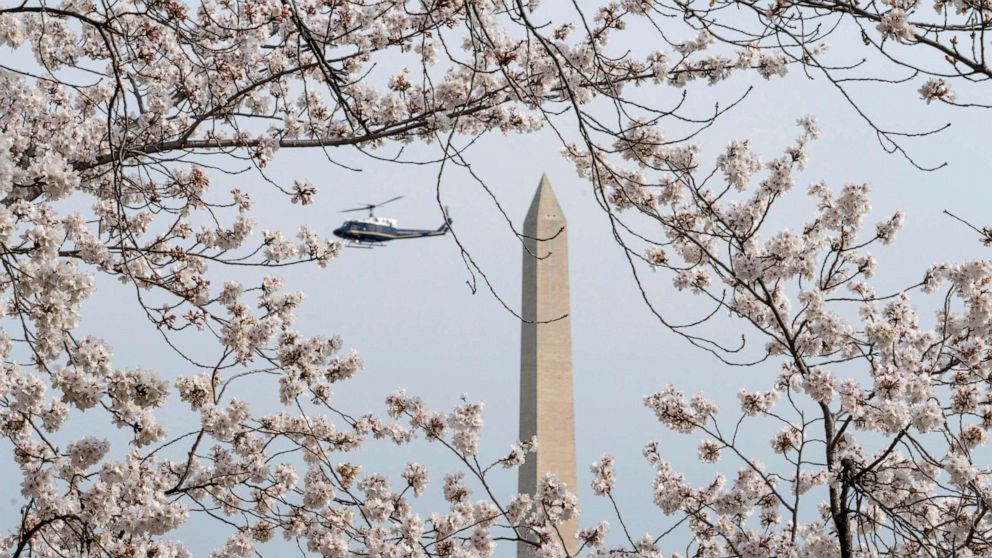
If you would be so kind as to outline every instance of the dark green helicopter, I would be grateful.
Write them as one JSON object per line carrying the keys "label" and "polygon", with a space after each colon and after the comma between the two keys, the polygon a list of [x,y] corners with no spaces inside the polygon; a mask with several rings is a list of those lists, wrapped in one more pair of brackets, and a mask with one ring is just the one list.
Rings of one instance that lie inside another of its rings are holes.
{"label": "dark green helicopter", "polygon": [[404,196],[399,196],[376,204],[367,204],[361,207],[340,211],[344,213],[362,211],[368,211],[368,217],[360,220],[348,220],[332,232],[335,236],[350,241],[354,246],[369,247],[380,245],[388,241],[403,239],[419,238],[446,235],[452,222],[450,218],[436,230],[415,229],[402,229],[397,227],[397,220],[389,218],[377,217],[373,214],[376,208],[400,199]]}

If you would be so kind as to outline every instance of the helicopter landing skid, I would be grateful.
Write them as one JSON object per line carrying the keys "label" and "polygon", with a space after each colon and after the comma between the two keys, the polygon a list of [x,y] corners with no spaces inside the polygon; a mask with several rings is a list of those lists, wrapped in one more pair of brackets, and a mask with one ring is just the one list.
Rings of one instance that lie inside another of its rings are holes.
{"label": "helicopter landing skid", "polygon": [[379,242],[372,242],[374,243],[366,242],[354,241],[350,241],[344,246],[349,248],[372,249],[378,246],[383,246],[386,244]]}

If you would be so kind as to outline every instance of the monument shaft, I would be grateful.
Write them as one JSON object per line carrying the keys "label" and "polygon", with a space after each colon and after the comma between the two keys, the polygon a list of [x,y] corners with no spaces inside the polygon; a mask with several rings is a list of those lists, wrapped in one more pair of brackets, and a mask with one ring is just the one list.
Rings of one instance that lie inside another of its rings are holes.
{"label": "monument shaft", "polygon": [[[574,423],[568,264],[566,221],[549,181],[543,176],[524,222],[525,248],[523,255],[522,304],[521,359],[520,402],[520,438],[525,441],[536,434],[538,441],[537,454],[530,454],[519,472],[519,492],[534,494],[539,479],[549,472],[554,473],[573,492],[577,492]],[[574,519],[560,528],[569,554],[574,554],[578,546],[574,537],[578,523]],[[517,551],[520,558],[532,555],[525,544],[520,544]]]}

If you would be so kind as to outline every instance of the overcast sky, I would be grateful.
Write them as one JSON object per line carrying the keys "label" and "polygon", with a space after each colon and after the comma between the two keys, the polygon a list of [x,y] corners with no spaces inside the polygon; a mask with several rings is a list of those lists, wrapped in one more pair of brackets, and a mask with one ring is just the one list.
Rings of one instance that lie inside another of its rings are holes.
{"label": "overcast sky", "polygon": [[[640,399],[672,382],[688,392],[702,391],[728,409],[735,407],[737,388],[768,389],[779,369],[776,361],[751,369],[730,369],[671,334],[656,321],[640,299],[624,259],[587,184],[560,155],[557,138],[547,131],[525,136],[492,135],[475,144],[466,154],[519,227],[542,173],[548,174],[568,221],[578,471],[585,524],[611,517],[607,507],[588,489],[588,465],[606,452],[617,457],[618,495],[634,534],[663,532],[670,524],[651,503],[651,472],[639,454],[646,440],[660,439],[667,458],[693,480],[703,480],[719,469],[733,475],[738,465],[729,459],[700,467],[695,458],[696,440],[663,430]],[[360,376],[338,388],[337,401],[345,410],[383,410],[382,397],[398,387],[422,396],[434,409],[450,408],[462,393],[487,403],[483,455],[488,461],[504,453],[517,434],[520,325],[483,287],[474,295],[467,284],[470,277],[451,237],[396,242],[373,250],[347,250],[324,270],[312,266],[284,271],[287,288],[306,292],[297,328],[309,334],[341,335],[346,347],[359,350],[366,365]],[[810,81],[797,71],[772,82],[737,79],[718,91],[693,88],[699,112],[753,84],[758,86],[746,101],[698,138],[706,168],[730,139],[747,138],[766,161],[777,156],[798,134],[793,120],[807,113],[819,117],[823,137],[810,147],[811,162],[782,206],[806,209],[805,186],[821,178],[836,189],[848,181],[873,184],[873,222],[900,208],[906,213],[906,226],[894,245],[875,252],[881,262],[878,285],[889,288],[916,282],[930,263],[985,255],[973,233],[940,213],[944,208],[981,223],[990,205],[987,113],[926,106],[914,91],[919,83],[896,90],[866,90],[861,101],[882,121],[897,127],[929,127],[953,120],[954,125],[939,136],[911,144],[924,163],[948,162],[948,168],[932,173],[919,172],[900,157],[884,154],[873,134],[825,81]],[[356,173],[328,163],[319,152],[283,152],[269,171],[274,178],[291,184],[292,177],[308,178],[321,189],[315,206],[307,209],[277,201],[278,212],[267,211],[266,200],[274,200],[258,177],[247,174],[230,184],[253,194],[261,222],[293,232],[302,220],[329,236],[345,217],[336,211],[401,195],[405,198],[377,212],[398,219],[403,227],[436,228],[441,222],[434,189],[437,168],[376,163],[351,152],[333,153],[343,162],[362,169]],[[507,302],[519,307],[521,249],[486,194],[463,173],[455,171],[445,176],[442,193],[460,237]],[[154,368],[168,378],[191,372],[163,344],[143,317],[121,299],[133,295],[122,287],[108,283],[85,307],[84,331],[105,338],[115,349],[115,365]],[[433,464],[435,482],[455,465],[434,447],[420,442],[399,451],[386,444],[373,444],[361,457],[366,471],[398,471],[408,459]],[[646,274],[657,305],[681,322],[705,311],[688,294],[674,292],[669,274]],[[221,540],[203,526],[184,531],[196,553]],[[272,404],[273,392],[267,385],[249,398],[261,407]],[[8,527],[16,510],[15,501],[3,498],[0,516]],[[505,473],[498,487],[507,495],[516,487],[515,473]],[[649,94],[677,98],[679,90],[657,86]],[[755,436],[760,452],[767,452],[767,436]]]}

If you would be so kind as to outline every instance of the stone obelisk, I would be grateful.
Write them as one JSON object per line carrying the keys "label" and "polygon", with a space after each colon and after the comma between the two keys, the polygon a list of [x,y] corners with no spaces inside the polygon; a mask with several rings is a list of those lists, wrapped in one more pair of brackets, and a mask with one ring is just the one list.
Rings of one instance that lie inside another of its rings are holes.
{"label": "stone obelisk", "polygon": [[[538,441],[537,454],[529,454],[525,463],[519,470],[519,493],[534,494],[539,479],[549,472],[554,473],[572,493],[577,493],[572,375],[569,287],[566,221],[547,177],[543,175],[524,222],[525,247],[523,254],[520,407],[520,440],[527,440],[536,434]],[[574,519],[560,528],[566,549],[573,556],[578,546],[575,537],[578,523]],[[518,543],[518,558],[533,557],[528,544]]]}

